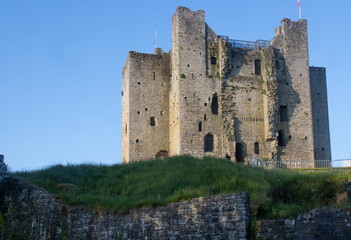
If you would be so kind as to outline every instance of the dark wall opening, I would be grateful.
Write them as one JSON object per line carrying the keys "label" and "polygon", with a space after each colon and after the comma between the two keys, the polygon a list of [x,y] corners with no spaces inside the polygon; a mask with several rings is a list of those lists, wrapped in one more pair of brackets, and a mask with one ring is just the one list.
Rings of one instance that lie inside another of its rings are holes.
{"label": "dark wall opening", "polygon": [[155,158],[164,158],[169,156],[168,152],[164,150],[162,150],[158,152],[155,156]]}
{"label": "dark wall opening", "polygon": [[256,142],[254,144],[254,152],[255,154],[259,154],[259,144],[260,143]]}
{"label": "dark wall opening", "polygon": [[151,126],[155,126],[156,124],[156,122],[155,117],[150,117],[150,124]]}
{"label": "dark wall opening", "polygon": [[198,125],[198,131],[201,132],[202,132],[202,122],[199,122]]}
{"label": "dark wall opening", "polygon": [[257,59],[254,60],[255,70],[255,74],[257,75],[261,75],[261,60]]}
{"label": "dark wall opening", "polygon": [[244,155],[243,144],[241,143],[236,143],[236,150],[235,154],[236,162],[244,162]]}
{"label": "dark wall opening", "polygon": [[207,152],[213,152],[214,146],[214,139],[213,134],[209,133],[205,136],[204,143],[204,151]]}
{"label": "dark wall opening", "polygon": [[218,115],[218,97],[216,92],[215,94],[213,94],[211,106],[211,110],[212,114],[217,115]]}

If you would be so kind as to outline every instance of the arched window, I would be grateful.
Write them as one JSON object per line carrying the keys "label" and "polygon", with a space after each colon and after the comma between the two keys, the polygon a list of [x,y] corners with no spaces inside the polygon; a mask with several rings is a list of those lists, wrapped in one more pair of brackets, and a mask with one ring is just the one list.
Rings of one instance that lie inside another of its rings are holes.
{"label": "arched window", "polygon": [[209,133],[205,136],[204,141],[204,151],[207,152],[213,152],[214,146],[214,139],[213,134]]}

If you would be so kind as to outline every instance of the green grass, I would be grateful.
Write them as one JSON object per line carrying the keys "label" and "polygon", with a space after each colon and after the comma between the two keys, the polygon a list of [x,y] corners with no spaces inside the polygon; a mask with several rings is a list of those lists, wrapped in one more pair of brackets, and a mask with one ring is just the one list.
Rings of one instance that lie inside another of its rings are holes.
{"label": "green grass", "polygon": [[[31,172],[17,172],[12,175],[44,188],[50,192],[58,195],[64,204],[83,206],[98,210],[127,210],[144,206],[157,206],[201,196],[211,196],[217,194],[233,193],[245,191],[250,193],[251,214],[258,219],[269,219],[295,217],[299,214],[317,207],[332,206],[343,203],[346,189],[345,182],[351,180],[351,173],[347,171],[320,171],[316,172],[296,171],[284,169],[268,170],[233,163],[228,160],[209,157],[198,159],[188,156],[180,156],[157,160],[144,161],[125,165],[102,166],[94,165],[70,165],[66,166],[58,165],[42,170]],[[62,184],[73,184],[63,191]]]}

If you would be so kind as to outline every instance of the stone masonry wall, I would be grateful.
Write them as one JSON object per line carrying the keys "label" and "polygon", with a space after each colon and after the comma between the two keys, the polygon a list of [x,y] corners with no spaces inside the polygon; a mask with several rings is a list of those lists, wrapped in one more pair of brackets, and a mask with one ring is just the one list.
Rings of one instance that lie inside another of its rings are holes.
{"label": "stone masonry wall", "polygon": [[123,77],[123,95],[122,135],[125,138],[122,152],[124,152],[122,162],[127,163],[142,159],[149,159],[154,158],[160,152],[169,153],[169,97],[170,61],[170,55],[159,50],[158,54],[145,54],[134,52],[129,53],[126,64]]}
{"label": "stone masonry wall", "polygon": [[328,104],[327,97],[326,74],[326,69],[319,67],[310,67],[311,94],[312,100],[313,127],[314,133],[314,138],[315,160],[331,160],[330,136],[329,129]]}
{"label": "stone masonry wall", "polygon": [[175,203],[160,207],[152,208],[144,208],[123,213],[112,212],[94,211],[78,207],[67,207],[60,205],[56,198],[42,189],[28,184],[18,179],[8,178],[5,185],[0,188],[0,210],[5,218],[7,233],[14,232],[12,239],[31,239],[36,240],[53,239],[57,240],[61,239],[90,240],[96,239],[103,240],[117,239],[121,234],[123,239],[205,239],[247,239],[249,222],[249,201],[247,192],[227,195],[219,195],[211,197],[196,198],[186,201]]}
{"label": "stone masonry wall", "polygon": [[[170,141],[171,155],[188,154],[197,157],[201,157],[207,155],[219,155],[219,141],[220,127],[218,113],[214,114],[211,110],[212,100],[215,94],[219,94],[220,81],[215,77],[216,69],[216,65],[209,62],[210,57],[209,48],[215,47],[217,38],[213,32],[205,23],[205,13],[201,10],[194,12],[187,8],[183,7],[178,7],[172,19],[172,75],[170,95]],[[204,146],[205,138],[208,134],[212,135],[214,144],[214,151],[204,152]]]}
{"label": "stone masonry wall", "polygon": [[285,18],[281,21],[281,27],[276,28],[275,34],[275,38],[271,41],[271,45],[275,48],[276,57],[279,63],[284,63],[284,65],[280,64],[282,68],[277,75],[278,79],[278,89],[279,105],[287,107],[287,121],[279,121],[278,127],[284,140],[285,146],[278,146],[279,160],[307,160],[314,159],[314,146],[311,98],[309,66],[308,49],[307,20],[290,21],[292,20]]}
{"label": "stone masonry wall", "polygon": [[257,238],[264,240],[278,240],[282,239],[291,240],[303,240],[307,239],[311,240],[315,239],[324,240],[337,240],[350,239],[351,233],[351,209],[330,209],[318,210],[316,209],[301,215],[295,220],[270,220],[257,222],[258,231],[257,232]]}

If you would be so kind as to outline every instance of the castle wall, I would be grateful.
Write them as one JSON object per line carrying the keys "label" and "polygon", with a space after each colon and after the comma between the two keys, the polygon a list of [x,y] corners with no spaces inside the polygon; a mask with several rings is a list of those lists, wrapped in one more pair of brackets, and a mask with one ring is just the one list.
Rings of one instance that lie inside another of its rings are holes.
{"label": "castle wall", "polygon": [[326,76],[326,72],[325,68],[319,67],[310,67],[311,94],[312,98],[313,129],[314,133],[314,138],[315,160],[331,160],[330,138],[329,127],[328,108],[327,95]]}
{"label": "castle wall", "polygon": [[[272,149],[271,145],[275,146],[275,142],[267,141],[268,130],[272,128],[267,126],[268,122],[275,126],[274,118],[276,114],[267,115],[267,110],[268,102],[271,98],[267,95],[275,94],[273,90],[271,94],[267,89],[270,82],[264,74],[263,68],[273,54],[273,49],[269,50],[267,60],[263,50],[253,50],[237,48],[231,48],[228,61],[228,66],[227,77],[222,80],[222,108],[223,128],[226,135],[223,141],[227,143],[226,156],[231,158],[232,161],[247,161],[254,157],[262,159],[265,158],[271,158]],[[261,74],[255,74],[255,60],[261,60]],[[273,121],[269,121],[268,118],[273,116]],[[273,76],[272,82],[277,81]],[[273,140],[275,140],[275,136],[273,132]],[[273,100],[273,107],[276,105]]]}
{"label": "castle wall", "polygon": [[130,97],[129,92],[129,84],[130,60],[129,53],[127,59],[123,68],[122,77],[122,134],[121,132],[122,140],[122,163],[128,163],[129,161],[130,150],[129,147],[129,129],[130,125],[129,118]]}
{"label": "castle wall", "polygon": [[301,20],[294,22],[286,18],[281,21],[281,27],[276,28],[276,36],[271,43],[276,49],[276,55],[278,60],[282,58],[285,60],[281,70],[283,72],[278,74],[278,86],[279,106],[285,106],[287,110],[287,121],[280,121],[278,128],[281,132],[284,144],[278,147],[278,155],[280,160],[305,160],[314,159],[314,153],[312,112],[311,99],[308,51],[307,20]]}
{"label": "castle wall", "polygon": [[[209,156],[225,157],[237,162],[246,162],[253,158],[281,160],[313,160],[317,158],[330,158],[330,143],[326,95],[325,74],[321,69],[313,68],[310,73],[308,54],[307,20],[292,21],[288,19],[282,19],[281,26],[275,29],[275,38],[270,42],[270,46],[250,49],[232,47],[231,42],[218,36],[205,22],[205,13],[201,10],[194,12],[184,7],[178,7],[172,18],[172,49],[168,55],[157,49],[154,55],[130,53],[123,72],[123,86],[122,151],[122,162],[153,158],[161,149],[171,155],[188,154],[197,157]],[[156,126],[150,126],[151,116],[156,118]],[[161,77],[151,81],[153,73]]]}
{"label": "castle wall", "polygon": [[[170,147],[172,155],[189,154],[198,157],[206,155],[213,155],[218,153],[220,128],[218,123],[219,119],[218,114],[213,114],[211,108],[213,97],[215,93],[219,94],[219,81],[213,76],[208,73],[207,50],[207,28],[205,22],[205,15],[203,11],[193,12],[185,7],[178,7],[172,19],[172,75],[170,95]],[[213,151],[205,153],[204,148],[205,135],[212,134],[214,141],[214,147]]]}
{"label": "castle wall", "polygon": [[125,99],[124,104],[122,124],[123,146],[122,150],[129,152],[129,156],[123,155],[123,163],[131,162],[142,159],[148,159],[155,158],[156,154],[162,151],[169,152],[169,97],[170,59],[169,54],[164,53],[155,55],[151,54],[143,54],[134,52],[130,52],[126,64],[123,76],[123,98],[128,98],[129,100]]}
{"label": "castle wall", "polygon": [[23,181],[9,177],[5,186],[0,186],[0,209],[5,219],[5,229],[11,229],[15,227],[17,231],[5,232],[4,239],[9,239],[9,234],[13,234],[11,239],[26,239],[41,240],[51,239],[58,240],[63,238],[67,239],[84,240],[101,239],[99,240],[121,239],[135,239],[139,240],[150,239],[204,239],[248,239],[249,229],[249,195],[245,193],[239,193],[196,198],[153,208],[142,208],[123,212],[113,211],[95,211],[81,207],[70,207],[61,205],[55,196],[36,186],[30,185]]}

